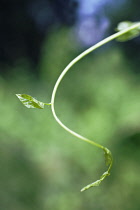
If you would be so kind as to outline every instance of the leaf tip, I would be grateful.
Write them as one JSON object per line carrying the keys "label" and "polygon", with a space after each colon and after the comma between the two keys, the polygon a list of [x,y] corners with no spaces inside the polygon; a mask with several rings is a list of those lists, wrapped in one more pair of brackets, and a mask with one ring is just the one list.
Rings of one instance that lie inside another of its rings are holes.
{"label": "leaf tip", "polygon": [[86,190],[83,188],[79,191],[82,192]]}

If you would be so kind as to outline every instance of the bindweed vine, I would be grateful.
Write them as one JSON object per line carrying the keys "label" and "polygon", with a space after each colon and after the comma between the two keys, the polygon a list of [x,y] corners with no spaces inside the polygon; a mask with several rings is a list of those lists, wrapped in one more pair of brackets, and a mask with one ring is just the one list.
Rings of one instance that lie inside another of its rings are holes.
{"label": "bindweed vine", "polygon": [[108,176],[110,175],[110,173],[112,166],[113,162],[113,158],[111,153],[110,150],[103,146],[97,143],[96,142],[84,137],[81,135],[75,132],[62,123],[62,122],[58,117],[55,110],[55,99],[58,88],[62,80],[66,74],[71,68],[71,67],[84,57],[98,48],[111,41],[115,39],[119,41],[126,41],[131,39],[140,35],[140,22],[136,23],[127,22],[123,22],[118,25],[117,30],[118,32],[106,38],[93,46],[86,50],[69,63],[59,76],[55,84],[54,88],[52,92],[51,102],[49,103],[44,103],[40,101],[37,100],[31,96],[24,94],[16,94],[16,95],[23,104],[28,108],[36,108],[43,109],[45,105],[50,105],[52,112],[53,116],[60,126],[65,129],[65,130],[81,140],[86,142],[103,150],[105,158],[105,162],[108,167],[107,171],[102,174],[99,180],[96,181],[92,183],[81,189],[81,191],[84,191],[90,188],[95,186],[99,186],[102,181]]}

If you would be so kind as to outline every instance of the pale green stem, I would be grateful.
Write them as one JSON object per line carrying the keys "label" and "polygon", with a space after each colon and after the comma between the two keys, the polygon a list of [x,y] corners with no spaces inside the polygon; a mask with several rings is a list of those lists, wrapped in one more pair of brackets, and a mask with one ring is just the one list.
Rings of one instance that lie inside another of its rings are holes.
{"label": "pale green stem", "polygon": [[[67,126],[63,124],[57,116],[56,114],[54,105],[56,93],[61,82],[66,73],[69,71],[72,66],[78,62],[78,61],[91,52],[92,52],[96,49],[111,41],[128,32],[139,27],[140,27],[140,23],[137,23],[132,26],[128,27],[128,28],[114,34],[106,38],[88,49],[83,52],[70,62],[62,72],[56,82],[52,93],[51,101],[51,105],[52,113],[55,119],[62,128],[63,126],[63,128],[74,136],[88,143],[98,147],[104,150],[105,154],[106,152],[106,148],[103,146],[82,136],[68,128]],[[94,186],[91,184],[86,187],[82,189],[82,191],[89,188],[89,187]],[[109,172],[112,166],[112,160],[111,162],[107,172]],[[102,181],[104,179],[103,177]]]}
{"label": "pale green stem", "polygon": [[82,140],[99,147],[103,149],[103,146],[100,145],[80,135],[73,131],[63,124],[57,116],[55,110],[54,106],[55,98],[58,87],[60,84],[62,80],[65,75],[70,69],[73,65],[77,63],[78,61],[91,52],[105,44],[122,35],[138,27],[140,27],[140,23],[138,23],[126,29],[116,33],[108,37],[91,47],[83,52],[70,62],[62,72],[56,82],[52,93],[51,102],[51,107],[53,115],[55,119],[60,125],[62,127],[67,131],[73,135],[81,139]]}

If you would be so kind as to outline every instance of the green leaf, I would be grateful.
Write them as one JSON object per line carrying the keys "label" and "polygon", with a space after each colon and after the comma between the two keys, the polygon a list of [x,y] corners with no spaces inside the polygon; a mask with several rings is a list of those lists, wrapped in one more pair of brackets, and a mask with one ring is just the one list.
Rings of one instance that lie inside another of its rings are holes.
{"label": "green leaf", "polygon": [[101,180],[98,180],[94,182],[81,189],[81,193],[82,192],[89,189],[89,188],[99,186],[101,182]]}
{"label": "green leaf", "polygon": [[18,98],[23,104],[25,106],[28,108],[34,108],[43,109],[44,107],[44,105],[49,105],[51,104],[44,103],[40,101],[37,100],[31,96],[26,94],[16,94],[16,95]]}
{"label": "green leaf", "polygon": [[[140,27],[136,28],[127,32],[124,34],[118,37],[117,40],[121,42],[130,40],[140,35]],[[119,31],[121,31],[128,28],[128,27],[132,26],[136,24],[136,21],[135,23],[128,21],[123,22],[119,23],[116,30]]]}
{"label": "green leaf", "polygon": [[96,181],[92,183],[81,189],[81,193],[82,192],[89,189],[89,188],[99,186],[102,181],[108,176],[111,174],[107,171],[104,173],[103,173],[99,180]]}
{"label": "green leaf", "polygon": [[92,183],[81,189],[81,193],[82,192],[89,189],[89,188],[99,186],[102,181],[108,176],[110,175],[110,171],[113,161],[112,155],[109,149],[108,149],[104,147],[103,148],[105,157],[105,161],[107,166],[109,165],[109,166],[108,170],[101,175],[100,179]]}

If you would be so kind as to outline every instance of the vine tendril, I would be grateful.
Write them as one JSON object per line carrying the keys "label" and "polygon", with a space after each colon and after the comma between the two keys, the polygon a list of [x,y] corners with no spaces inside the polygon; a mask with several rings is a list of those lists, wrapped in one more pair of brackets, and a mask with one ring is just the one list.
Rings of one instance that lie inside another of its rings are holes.
{"label": "vine tendril", "polygon": [[23,104],[28,108],[36,108],[43,109],[45,104],[46,105],[51,105],[51,107],[52,113],[55,119],[61,127],[65,129],[68,132],[79,139],[99,148],[103,150],[105,158],[105,162],[108,167],[107,171],[102,174],[99,180],[87,185],[87,186],[81,189],[81,191],[84,191],[90,188],[95,186],[99,186],[102,181],[108,176],[110,175],[110,173],[112,166],[113,162],[113,158],[111,153],[109,149],[97,143],[96,142],[84,137],[81,135],[75,132],[62,123],[62,122],[58,117],[56,114],[55,107],[55,99],[58,88],[62,80],[66,74],[71,68],[71,67],[84,57],[98,48],[111,41],[115,39],[118,39],[118,41],[125,41],[133,38],[139,35],[140,33],[140,23],[123,22],[119,24],[117,30],[120,31],[106,38],[88,49],[83,52],[70,62],[62,72],[58,78],[53,89],[51,99],[51,103],[44,103],[40,101],[37,100],[31,96],[24,94],[16,94],[16,95]]}
{"label": "vine tendril", "polygon": [[70,62],[62,72],[58,78],[56,82],[52,93],[51,102],[51,107],[52,113],[55,119],[61,127],[65,129],[66,131],[70,133],[74,136],[84,141],[97,147],[102,149],[104,151],[105,157],[106,165],[109,165],[108,169],[100,178],[100,179],[92,183],[81,189],[81,193],[82,192],[94,186],[99,186],[99,185],[106,177],[110,175],[110,171],[112,167],[113,162],[113,158],[111,153],[110,150],[99,144],[87,138],[86,138],[79,134],[75,132],[62,123],[60,119],[57,117],[54,104],[55,104],[55,99],[56,93],[60,84],[62,80],[66,74],[71,68],[71,67],[84,57],[98,48],[124,34],[136,28],[140,27],[140,23],[137,23],[133,25],[112,35],[106,38],[88,49],[83,52]]}

